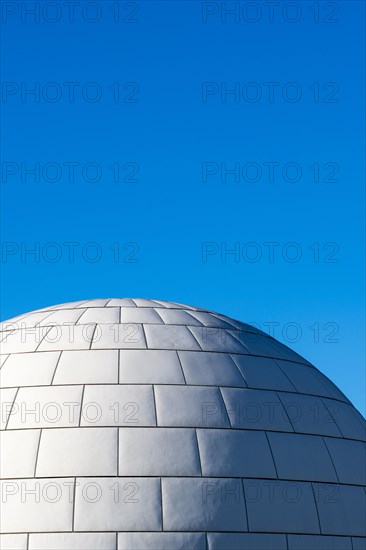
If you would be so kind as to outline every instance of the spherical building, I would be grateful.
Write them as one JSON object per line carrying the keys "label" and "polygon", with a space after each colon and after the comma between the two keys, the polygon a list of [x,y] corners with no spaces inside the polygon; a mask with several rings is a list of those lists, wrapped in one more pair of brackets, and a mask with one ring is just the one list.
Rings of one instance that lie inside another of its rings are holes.
{"label": "spherical building", "polygon": [[366,547],[365,438],[366,422],[340,390],[311,364],[289,348],[251,326],[216,313],[175,303],[140,299],[103,299],[65,304],[25,314],[2,324],[1,342],[1,531],[1,549],[60,550],[228,549],[275,550],[358,550]]}

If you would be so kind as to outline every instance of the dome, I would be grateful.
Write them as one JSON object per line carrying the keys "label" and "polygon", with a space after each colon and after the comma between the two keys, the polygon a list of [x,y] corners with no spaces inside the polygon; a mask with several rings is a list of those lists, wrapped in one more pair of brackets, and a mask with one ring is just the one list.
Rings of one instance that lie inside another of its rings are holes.
{"label": "dome", "polygon": [[124,299],[100,299],[62,304],[22,315],[1,324],[1,548],[39,550],[249,549],[254,550],[357,550],[366,547],[365,438],[366,422],[342,392],[312,364],[284,345],[250,325],[207,310],[171,302],[128,298]]}

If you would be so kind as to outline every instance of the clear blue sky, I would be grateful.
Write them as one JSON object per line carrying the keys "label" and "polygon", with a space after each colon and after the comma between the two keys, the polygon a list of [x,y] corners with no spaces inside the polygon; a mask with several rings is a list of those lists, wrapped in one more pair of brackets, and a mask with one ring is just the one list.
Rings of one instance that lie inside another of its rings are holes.
{"label": "clear blue sky", "polygon": [[[96,297],[149,297],[200,305],[266,328],[276,322],[273,335],[297,350],[335,381],[361,411],[365,403],[364,330],[364,53],[364,3],[360,1],[334,2],[295,2],[288,9],[283,2],[271,12],[264,2],[241,2],[237,15],[225,14],[225,3],[188,1],[101,2],[78,2],[73,15],[61,1],[35,15],[27,12],[35,2],[2,2],[3,55],[2,125],[8,137],[2,151],[2,319],[52,304]],[[225,168],[240,170],[240,174],[225,174]],[[225,255],[225,250],[236,249],[236,254]],[[34,167],[39,176],[26,171]]]}

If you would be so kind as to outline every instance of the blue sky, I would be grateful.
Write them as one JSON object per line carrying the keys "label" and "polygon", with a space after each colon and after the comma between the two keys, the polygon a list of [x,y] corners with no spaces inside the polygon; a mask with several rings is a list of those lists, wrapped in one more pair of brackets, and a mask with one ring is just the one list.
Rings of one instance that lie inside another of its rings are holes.
{"label": "blue sky", "polygon": [[29,13],[35,2],[2,2],[3,51],[2,128],[8,137],[2,149],[2,319],[52,304],[96,297],[151,297],[203,306],[260,326],[305,356],[340,386],[361,411],[365,404],[364,331],[364,3],[359,1],[282,3],[271,12],[266,2],[240,2],[237,14],[225,14],[225,2],[111,2],[80,2],[72,15],[63,2],[41,3],[39,14]]}

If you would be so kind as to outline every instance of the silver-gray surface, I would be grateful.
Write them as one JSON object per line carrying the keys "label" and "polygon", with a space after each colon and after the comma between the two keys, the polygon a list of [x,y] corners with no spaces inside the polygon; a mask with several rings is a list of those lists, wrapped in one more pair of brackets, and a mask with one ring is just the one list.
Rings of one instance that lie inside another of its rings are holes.
{"label": "silver-gray surface", "polygon": [[220,314],[176,303],[141,299],[99,299],[60,305],[22,315],[3,323],[1,327],[1,504],[0,549],[59,550],[141,550],[145,549],[352,550],[366,549],[366,422],[340,390],[316,368],[292,350],[249,325]]}

